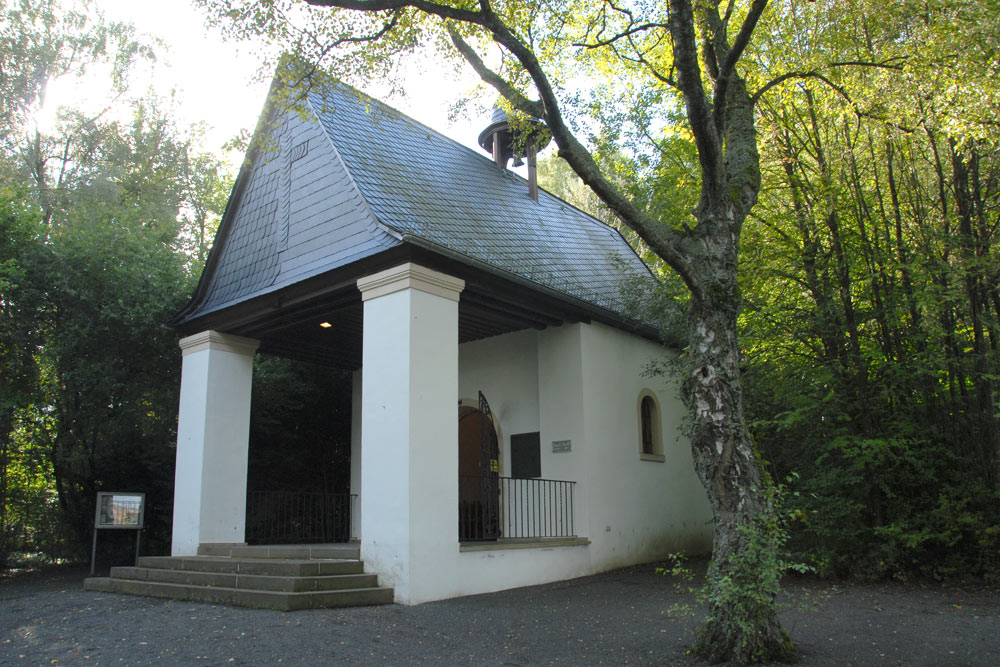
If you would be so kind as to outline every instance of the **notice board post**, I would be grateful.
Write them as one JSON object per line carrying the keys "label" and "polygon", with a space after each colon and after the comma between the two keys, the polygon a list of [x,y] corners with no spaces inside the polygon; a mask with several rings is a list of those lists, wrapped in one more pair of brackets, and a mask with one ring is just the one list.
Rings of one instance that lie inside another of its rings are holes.
{"label": "notice board post", "polygon": [[117,492],[98,492],[97,497],[97,503],[95,516],[90,576],[94,576],[96,564],[96,551],[98,531],[106,529],[124,530],[136,530],[136,543],[135,562],[138,562],[141,532],[143,528],[145,493]]}

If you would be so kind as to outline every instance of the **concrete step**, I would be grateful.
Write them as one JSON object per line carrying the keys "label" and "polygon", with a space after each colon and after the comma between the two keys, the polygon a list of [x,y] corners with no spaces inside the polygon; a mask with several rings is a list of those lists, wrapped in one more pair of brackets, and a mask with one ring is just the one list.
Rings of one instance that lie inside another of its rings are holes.
{"label": "concrete step", "polygon": [[87,578],[84,583],[85,590],[113,593],[119,593],[258,608],[264,608],[287,611],[316,608],[362,606],[391,603],[393,599],[392,588],[374,587],[322,591],[298,592],[258,590],[124,579],[110,578]]}
{"label": "concrete step", "polygon": [[199,544],[198,555],[243,558],[278,559],[360,559],[360,547],[358,543],[287,545],[256,545],[216,543]]}
{"label": "concrete step", "polygon": [[112,567],[110,574],[111,579],[130,580],[217,587],[251,590],[297,592],[321,591],[377,587],[377,576],[373,574],[342,574],[315,576],[281,576],[218,572],[207,572],[192,570],[139,567]]}
{"label": "concrete step", "polygon": [[363,564],[357,559],[314,559],[236,558],[217,556],[196,556],[184,557],[148,556],[137,559],[139,568],[203,572],[295,577],[300,576],[322,576],[352,574],[359,574],[363,572]]}
{"label": "concrete step", "polygon": [[86,578],[84,586],[86,590],[151,596],[250,607],[258,607],[281,610],[355,606],[392,603],[394,595],[391,588],[379,587],[376,575],[364,573],[357,544],[255,546],[240,544],[206,544],[199,547],[199,555],[180,557],[141,557],[136,567],[113,567],[108,578]]}

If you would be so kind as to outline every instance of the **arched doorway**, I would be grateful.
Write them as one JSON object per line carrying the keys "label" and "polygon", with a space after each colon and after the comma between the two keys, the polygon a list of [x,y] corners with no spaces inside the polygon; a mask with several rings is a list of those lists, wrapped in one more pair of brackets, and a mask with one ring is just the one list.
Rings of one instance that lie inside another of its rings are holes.
{"label": "arched doorway", "polygon": [[499,475],[500,471],[499,438],[494,418],[485,397],[480,391],[478,405],[467,399],[459,402],[459,541],[495,540],[500,537],[499,494]]}

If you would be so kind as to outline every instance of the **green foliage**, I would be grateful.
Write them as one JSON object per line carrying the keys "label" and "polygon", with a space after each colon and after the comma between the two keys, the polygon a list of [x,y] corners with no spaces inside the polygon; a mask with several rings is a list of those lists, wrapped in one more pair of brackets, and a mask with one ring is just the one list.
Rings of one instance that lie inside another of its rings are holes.
{"label": "green foliage", "polygon": [[[174,424],[178,393],[180,357],[173,334],[163,329],[161,324],[182,306],[191,283],[184,266],[186,259],[165,242],[170,237],[150,218],[132,220],[105,197],[82,191],[71,211],[75,217],[61,222],[50,243],[60,270],[53,272],[48,296],[54,325],[46,341],[43,359],[53,370],[53,383],[48,389],[56,421],[51,447],[57,486],[69,520],[81,538],[87,536],[94,495],[100,490],[139,488],[146,491],[152,531],[162,537],[171,502]],[[126,197],[123,206],[130,211],[132,202]]]}
{"label": "green foliage", "polygon": [[98,63],[108,63],[113,92],[120,93],[127,88],[130,70],[136,62],[154,58],[149,46],[136,41],[132,26],[106,22],[97,10],[92,0],[77,0],[68,8],[59,0],[0,0],[0,14],[5,18],[0,25],[0,151],[7,154],[18,151],[22,133],[44,100],[47,85],[51,80],[63,76],[81,75]]}
{"label": "green foliage", "polygon": [[321,493],[346,493],[350,485],[350,466],[352,383],[351,374],[326,367],[269,356],[260,356],[255,361],[249,444],[248,490],[253,491],[297,491]]}
{"label": "green foliage", "polygon": [[[0,366],[6,382],[0,388],[0,540],[0,560],[77,558],[87,555],[95,495],[98,490],[141,490],[147,492],[147,548],[163,552],[169,539],[176,412],[180,362],[175,335],[161,327],[189,296],[207,246],[206,237],[221,212],[222,194],[230,180],[218,160],[192,150],[193,133],[173,125],[162,99],[125,97],[131,68],[138,59],[154,57],[150,48],[134,40],[132,27],[106,23],[88,2],[68,10],[55,2],[3,4],[6,21],[0,29],[0,130],[0,224]],[[56,128],[49,134],[30,127],[52,77],[81,73],[97,66],[106,67],[131,116],[123,118],[86,117],[78,110],[62,108]]]}
{"label": "green foliage", "polygon": [[34,361],[33,349],[38,343],[38,329],[42,296],[37,284],[37,276],[32,274],[38,236],[37,215],[23,191],[0,184],[0,373],[5,381],[0,387],[0,412],[5,416],[0,419],[9,425],[11,411],[23,406],[30,398],[33,388],[37,381],[37,368]]}
{"label": "green foliage", "polygon": [[25,552],[36,539],[37,525],[49,525],[52,505],[49,486],[45,484],[47,463],[40,448],[17,436],[24,411],[38,395],[39,370],[34,353],[41,341],[42,297],[35,268],[38,235],[37,212],[30,204],[22,190],[0,185],[0,375],[3,379],[0,389],[0,567],[6,566],[13,554]]}
{"label": "green foliage", "polygon": [[821,573],[869,579],[887,577],[905,579],[914,576],[939,578],[974,575],[994,579],[998,578],[996,542],[997,509],[1000,496],[994,491],[965,485],[971,475],[953,454],[926,441],[854,440],[846,437],[835,440],[816,462],[817,469],[797,484],[801,492],[793,501],[803,516],[791,544],[800,557],[812,559]]}
{"label": "green foliage", "polygon": [[[762,83],[797,52],[805,54],[803,75],[783,81],[761,99],[761,149],[765,188],[743,237],[741,334],[747,361],[743,376],[751,431],[777,476],[798,472],[796,505],[808,520],[794,525],[789,546],[825,573],[869,578],[968,575],[996,578],[995,537],[1000,520],[1000,427],[998,423],[1000,354],[1000,283],[997,226],[1000,215],[1000,147],[996,140],[997,105],[990,103],[1000,92],[995,75],[995,3],[959,0],[946,2],[843,5],[830,2],[781,5],[767,47],[779,57],[756,63]],[[828,60],[873,62],[870,67],[822,67]],[[980,95],[956,94],[974,88]]]}
{"label": "green foliage", "polygon": [[[691,585],[695,575],[687,565],[683,554],[671,554],[671,567],[658,569],[659,573],[676,578],[675,587],[680,594],[693,594],[697,604],[708,610],[709,619],[716,622],[704,625],[697,633],[693,652],[703,658],[732,660],[738,665],[773,661],[790,662],[797,660],[797,651],[786,634],[777,644],[783,648],[779,655],[774,654],[775,642],[763,632],[772,627],[768,620],[775,610],[775,603],[781,587],[781,579],[788,572],[808,573],[813,571],[812,567],[788,557],[785,550],[789,535],[788,526],[801,518],[801,509],[785,509],[786,500],[797,495],[781,485],[768,492],[775,510],[737,527],[744,539],[740,540],[741,548],[730,553],[726,564],[713,563],[710,567],[717,573],[698,586]],[[689,603],[681,602],[671,606],[667,611],[671,616],[681,618],[693,616],[698,612]],[[726,656],[717,655],[718,637],[705,636],[707,628],[732,639]]]}
{"label": "green foliage", "polygon": [[73,557],[78,553],[75,537],[67,527],[53,484],[53,473],[48,451],[45,431],[52,423],[44,418],[40,419],[29,409],[17,413],[5,446],[3,471],[4,501],[2,531],[0,535],[0,568],[21,568]]}

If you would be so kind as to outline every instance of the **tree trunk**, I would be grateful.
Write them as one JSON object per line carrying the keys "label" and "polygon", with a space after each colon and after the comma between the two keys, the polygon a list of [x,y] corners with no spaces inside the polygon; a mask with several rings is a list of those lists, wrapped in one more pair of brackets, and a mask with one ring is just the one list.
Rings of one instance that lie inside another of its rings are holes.
{"label": "tree trunk", "polygon": [[8,499],[9,459],[11,447],[11,434],[13,422],[13,409],[4,409],[0,415],[0,570],[6,570],[10,551],[11,542],[9,534],[8,517],[9,497]]}
{"label": "tree trunk", "polygon": [[954,193],[959,219],[959,245],[965,289],[973,337],[972,341],[974,402],[970,406],[973,422],[978,426],[976,434],[987,482],[995,489],[1000,485],[1000,426],[997,422],[990,361],[991,351],[985,332],[989,306],[989,277],[984,275],[983,264],[988,252],[988,240],[976,224],[976,196],[978,192],[978,153],[972,148],[967,156],[960,153],[952,141],[951,148]]}
{"label": "tree trunk", "polygon": [[[699,633],[695,653],[711,661],[733,661],[739,664],[766,661],[795,661],[797,651],[778,621],[774,602],[780,582],[771,483],[765,476],[744,420],[737,334],[737,318],[741,301],[735,272],[725,268],[736,259],[738,236],[710,235],[703,238],[704,253],[697,260],[705,298],[692,298],[689,314],[689,365],[682,392],[693,422],[691,445],[696,472],[706,489],[714,514],[714,544],[709,576],[710,597],[709,618]],[[731,226],[735,212],[723,203],[711,220],[699,220],[699,225],[708,228],[720,223]]]}

